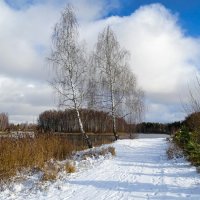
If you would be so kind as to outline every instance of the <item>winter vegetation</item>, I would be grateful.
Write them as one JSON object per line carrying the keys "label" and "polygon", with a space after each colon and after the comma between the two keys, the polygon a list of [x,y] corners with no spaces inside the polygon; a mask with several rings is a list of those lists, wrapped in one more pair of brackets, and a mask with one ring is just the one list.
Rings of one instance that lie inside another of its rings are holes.
{"label": "winter vegetation", "polygon": [[97,200],[102,198],[127,199],[131,198],[134,199],[199,199],[200,195],[199,186],[200,182],[200,178],[196,171],[195,167],[191,167],[190,163],[181,158],[174,160],[167,160],[166,151],[168,147],[168,143],[165,138],[153,138],[144,139],[126,140],[118,140],[112,145],[116,151],[116,156],[112,157],[110,153],[103,156],[108,151],[106,146],[99,148],[89,149],[75,153],[71,159],[60,161],[51,160],[47,162],[41,172],[36,169],[28,173],[23,172],[23,174],[18,173],[18,176],[7,186],[1,183],[2,189],[0,195],[0,199],[5,199],[9,200],[14,199],[52,199],[93,199]]}
{"label": "winter vegetation", "polygon": [[[45,111],[39,115],[38,123],[38,127],[41,131],[48,132],[55,132],[72,133],[76,133],[80,132],[75,110],[70,109],[72,110],[58,111],[53,110],[49,111]],[[93,133],[101,133],[99,134],[108,133],[112,133],[113,129],[112,124],[112,116],[105,112],[101,111],[84,109],[79,109],[80,115],[81,120],[82,118],[83,127],[86,132]],[[125,133],[134,133],[135,131],[135,124],[128,124],[124,118],[121,118],[117,117],[116,120],[117,128],[118,132]]]}
{"label": "winter vegetation", "polygon": [[[182,123],[181,122],[181,127],[175,133],[172,137],[172,141],[171,146],[173,146],[173,148],[169,147],[168,151],[167,152],[170,158],[177,157],[177,155],[180,156],[180,154],[184,155],[187,160],[191,162],[191,164],[197,167],[197,168],[199,172],[200,162],[200,120],[199,122],[200,116],[200,102],[199,95],[200,83],[198,77],[197,80],[197,87],[195,87],[195,90],[189,90],[189,98],[188,103],[183,106],[188,115]],[[170,156],[173,155],[175,156]]]}
{"label": "winter vegetation", "polygon": [[170,134],[174,133],[180,129],[184,123],[184,121],[175,121],[177,122],[167,123],[150,122],[146,122],[138,123],[135,128],[135,129],[137,133],[148,133],[146,134],[152,133],[156,133],[160,134],[161,133]]}
{"label": "winter vegetation", "polygon": [[[67,5],[61,14],[60,20],[55,26],[52,37],[52,50],[50,55],[48,61],[53,73],[50,83],[58,96],[58,103],[60,108],[64,108],[64,111],[46,111],[40,114],[37,127],[33,127],[33,134],[25,133],[28,127],[24,125],[13,125],[9,127],[11,131],[15,131],[14,134],[3,135],[0,138],[0,173],[1,179],[9,178],[26,168],[30,170],[34,168],[45,169],[51,159],[62,160],[71,155],[73,151],[84,149],[87,147],[92,148],[97,145],[111,142],[118,139],[120,133],[133,133],[136,123],[142,119],[144,108],[144,95],[141,89],[138,88],[136,78],[130,69],[129,64],[129,52],[121,47],[113,30],[108,26],[100,33],[95,47],[93,52],[87,52],[86,49],[79,39],[79,29],[77,19],[73,9],[71,5]],[[3,132],[8,128],[8,117],[4,112],[0,116],[0,127]],[[110,148],[108,150],[103,149],[101,154],[105,154],[109,151],[114,155],[114,149]],[[44,181],[54,177],[54,175],[45,174]],[[104,133],[108,136],[90,136],[95,133]],[[68,165],[68,171],[74,171],[73,166]],[[112,138],[108,135],[109,133],[113,133]],[[63,133],[69,133],[72,135],[66,135]],[[73,138],[73,133],[77,134]],[[80,132],[81,136],[76,133]]]}
{"label": "winter vegetation", "polygon": [[[189,90],[189,103],[183,106],[187,114],[185,120],[168,123],[150,122],[143,122],[145,110],[145,97],[144,92],[138,85],[137,78],[130,66],[131,53],[122,47],[111,25],[106,25],[98,34],[97,41],[90,52],[85,42],[80,39],[78,19],[73,7],[69,4],[61,12],[60,17],[53,30],[51,51],[47,59],[51,74],[49,82],[54,91],[58,106],[57,110],[46,110],[39,114],[36,124],[23,123],[19,124],[11,124],[7,113],[0,112],[0,199],[75,199],[187,199],[200,199],[200,177],[198,173],[200,169],[200,100],[199,96],[200,82],[198,77],[196,91]],[[155,138],[145,138],[145,134],[154,134]],[[143,133],[138,138],[136,133]],[[158,136],[163,133],[163,137]]]}
{"label": "winter vegetation", "polygon": [[[79,40],[78,25],[76,17],[72,7],[68,5],[61,14],[60,20],[55,26],[52,38],[52,51],[48,61],[53,71],[53,78],[49,81],[58,96],[59,107],[65,109],[65,111],[46,111],[40,114],[37,127],[33,127],[33,134],[26,132],[28,127],[24,125],[13,125],[9,127],[10,130],[15,132],[0,137],[0,176],[1,180],[10,178],[25,169],[33,170],[34,168],[45,171],[52,164],[49,160],[63,160],[72,155],[72,152],[111,142],[119,138],[119,133],[133,133],[135,124],[141,120],[144,111],[143,92],[137,87],[136,76],[130,71],[128,60],[129,55],[128,51],[122,49],[112,29],[108,25],[99,36],[94,52],[87,54],[84,47]],[[8,116],[4,112],[0,116],[0,128],[4,132],[8,127]],[[53,179],[58,169],[53,165],[54,173],[45,173],[43,180]],[[107,154],[109,151],[112,155],[116,155],[114,149],[110,147],[107,149],[102,149],[101,155]],[[106,134],[113,133],[113,137],[107,136],[90,136],[95,133],[102,133]],[[68,163],[65,167],[67,171],[71,172],[76,171],[74,167]],[[70,135],[65,135],[65,133],[70,133]],[[72,133],[76,133],[75,138]],[[81,136],[76,134],[81,132]]]}
{"label": "winter vegetation", "polygon": [[128,58],[128,52],[121,47],[112,29],[108,25],[99,36],[94,52],[87,55],[84,46],[80,43],[77,19],[73,9],[69,4],[61,14],[60,21],[56,24],[52,38],[52,52],[49,58],[49,63],[53,70],[54,74],[53,79],[50,81],[52,86],[58,94],[60,107],[71,108],[75,114],[80,132],[82,133],[89,148],[93,146],[84,128],[83,123],[85,119],[81,118],[80,110],[83,109],[95,109],[93,110],[108,112],[112,119],[112,131],[116,140],[118,139],[116,119],[118,116],[130,121],[128,123],[133,123],[141,120],[144,109],[143,96],[143,92],[137,87],[135,75],[132,72],[129,67]]}
{"label": "winter vegetation", "polygon": [[[27,171],[31,171],[35,169],[42,171],[46,169],[51,159],[58,161],[65,160],[71,158],[73,152],[79,151],[88,147],[80,140],[76,140],[76,143],[73,143],[69,138],[65,137],[60,137],[60,135],[46,134],[38,134],[32,137],[28,136],[24,136],[23,138],[19,137],[18,138],[14,137],[0,137],[0,180],[7,180],[15,175],[20,172]],[[115,153],[111,146],[106,149],[102,149],[98,154],[104,155],[110,152],[113,156]],[[106,143],[110,143],[110,141],[105,139],[99,141],[105,144]],[[67,168],[68,171],[73,171],[73,169],[70,169],[70,164]],[[99,143],[94,141],[94,145],[100,145]],[[44,179],[47,179],[46,174]]]}

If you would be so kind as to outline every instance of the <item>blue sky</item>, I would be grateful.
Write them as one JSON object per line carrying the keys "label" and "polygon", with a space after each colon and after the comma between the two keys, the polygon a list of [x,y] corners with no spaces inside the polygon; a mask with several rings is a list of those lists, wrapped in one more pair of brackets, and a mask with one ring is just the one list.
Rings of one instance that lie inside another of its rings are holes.
{"label": "blue sky", "polygon": [[45,110],[56,108],[56,102],[52,91],[47,82],[49,74],[44,66],[50,49],[52,31],[55,24],[59,20],[60,13],[66,3],[72,3],[76,10],[80,26],[80,35],[81,39],[85,40],[90,50],[96,42],[98,33],[103,30],[104,26],[110,25],[116,34],[121,46],[129,50],[131,54],[130,65],[138,80],[138,84],[145,92],[147,105],[147,109],[145,121],[168,122],[184,119],[187,113],[184,112],[181,103],[188,103],[188,85],[191,86],[195,76],[199,75],[200,57],[200,0],[168,0],[164,1],[142,0],[28,0],[0,0],[0,11],[1,15],[0,22],[0,44],[0,112],[8,112],[12,122],[23,122],[36,120],[39,114]]}
{"label": "blue sky", "polygon": [[199,36],[200,34],[200,1],[198,0],[190,0],[192,1],[184,0],[164,0],[160,1],[150,0],[120,0],[120,8],[115,10],[111,11],[110,15],[121,15],[119,16],[129,15],[135,10],[139,8],[141,6],[154,3],[160,3],[173,12],[179,15],[179,22],[185,31],[186,34],[194,36]]}

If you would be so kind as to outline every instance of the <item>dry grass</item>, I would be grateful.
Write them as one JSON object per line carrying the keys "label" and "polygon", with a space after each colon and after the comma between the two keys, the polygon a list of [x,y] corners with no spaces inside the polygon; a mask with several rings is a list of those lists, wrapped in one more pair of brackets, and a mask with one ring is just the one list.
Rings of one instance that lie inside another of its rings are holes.
{"label": "dry grass", "polygon": [[111,146],[110,146],[103,148],[99,148],[99,149],[97,148],[96,150],[92,149],[83,153],[81,156],[82,157],[80,158],[85,160],[90,157],[90,158],[94,157],[95,158],[99,158],[99,156],[104,156],[110,153],[111,153],[112,156],[115,156],[116,154],[115,148]]}
{"label": "dry grass", "polygon": [[52,135],[39,135],[33,138],[19,138],[21,139],[14,138],[0,138],[0,180],[5,179],[3,178],[8,178],[15,175],[17,171],[19,171],[24,168],[38,168],[42,169],[45,168],[45,163],[51,159],[61,160],[66,159],[66,157],[70,155],[74,148],[66,139],[62,138]]}
{"label": "dry grass", "polygon": [[108,148],[108,152],[109,152],[113,155],[111,156],[116,156],[116,152],[114,147],[110,146]]}
{"label": "dry grass", "polygon": [[40,171],[44,172],[43,173],[41,180],[44,181],[51,181],[56,179],[57,178],[60,171],[64,171],[68,173],[72,173],[76,172],[76,168],[74,162],[70,160],[69,160],[65,163],[58,163],[58,162],[54,160],[49,160],[51,161],[46,162],[44,166]]}
{"label": "dry grass", "polygon": [[98,152],[99,155],[103,155],[104,156],[109,153],[111,153],[112,156],[115,156],[116,154],[115,148],[111,146],[110,146],[106,148],[101,148]]}
{"label": "dry grass", "polygon": [[53,160],[49,160],[51,161],[46,162],[41,170],[43,172],[42,181],[48,181],[55,180],[57,177],[59,170],[60,172],[60,166]]}
{"label": "dry grass", "polygon": [[44,171],[41,181],[51,181],[56,180],[57,176],[57,173],[54,172]]}
{"label": "dry grass", "polygon": [[65,164],[64,168],[67,173],[72,173],[76,172],[76,168],[74,163],[69,161]]}
{"label": "dry grass", "polygon": [[[87,149],[87,147],[79,137],[75,140],[70,140],[69,138],[51,134],[38,134],[33,137],[28,136],[19,138],[11,137],[0,137],[0,180],[7,180],[12,177],[16,175],[17,172],[21,172],[22,170],[27,169],[31,170],[36,169],[43,172],[42,180],[53,180],[57,177],[59,170],[64,170],[68,173],[72,173],[76,171],[75,165],[72,163],[68,163],[63,166],[58,166],[57,160],[64,160],[72,155],[72,152]],[[97,157],[100,155],[104,155],[110,152],[114,157],[115,153],[115,147],[110,147],[106,148],[102,148],[97,152],[88,151],[87,155],[83,155],[86,157],[90,157],[92,156]],[[102,139],[98,137],[94,143],[94,145],[100,144],[99,145],[112,142],[111,140],[106,137]]]}

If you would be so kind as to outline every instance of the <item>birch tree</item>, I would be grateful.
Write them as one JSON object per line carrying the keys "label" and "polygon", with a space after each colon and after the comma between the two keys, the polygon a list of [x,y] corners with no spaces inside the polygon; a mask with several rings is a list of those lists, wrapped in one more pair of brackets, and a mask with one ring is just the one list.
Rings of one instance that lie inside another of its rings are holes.
{"label": "birch tree", "polygon": [[122,105],[124,111],[124,115],[129,124],[136,124],[142,121],[144,112],[144,93],[137,85],[137,81],[135,75],[129,70],[127,70],[124,77],[123,78],[122,85],[124,85],[125,94],[124,97],[124,102]]}
{"label": "birch tree", "polygon": [[112,116],[113,132],[116,140],[118,139],[116,117],[123,117],[129,123],[136,123],[141,121],[144,111],[144,94],[142,90],[137,87],[137,81],[135,76],[131,70],[129,64],[129,59],[130,55],[129,52],[121,48],[119,43],[113,31],[112,31],[108,25],[99,35],[98,40],[94,54],[93,59],[93,66],[90,70],[91,80],[90,91],[91,105],[99,109],[106,111],[108,110]]}
{"label": "birch tree", "polygon": [[52,52],[49,61],[53,68],[55,75],[51,83],[51,84],[59,96],[59,106],[72,107],[75,111],[81,133],[82,133],[87,144],[89,148],[92,148],[92,144],[89,138],[84,129],[79,109],[80,109],[85,97],[85,90],[87,70],[87,66],[86,57],[84,54],[84,48],[80,45],[79,38],[78,25],[76,17],[72,7],[69,4],[62,13],[60,20],[55,26],[52,38]]}
{"label": "birch tree", "polygon": [[117,109],[121,102],[123,97],[124,92],[120,81],[123,75],[124,70],[126,70],[127,64],[128,52],[120,47],[119,42],[118,42],[114,33],[110,28],[109,26],[104,29],[102,33],[99,34],[95,52],[94,54],[95,66],[99,70],[101,85],[102,90],[100,95],[98,96],[102,96],[102,100],[103,104],[107,106],[112,116],[113,133],[115,137],[116,141],[118,138],[117,129],[116,125],[116,121]]}

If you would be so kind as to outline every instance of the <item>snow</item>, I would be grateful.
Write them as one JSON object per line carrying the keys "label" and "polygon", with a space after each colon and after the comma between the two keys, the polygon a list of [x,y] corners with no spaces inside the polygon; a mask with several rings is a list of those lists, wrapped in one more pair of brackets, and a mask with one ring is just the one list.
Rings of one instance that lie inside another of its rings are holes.
{"label": "snow", "polygon": [[25,199],[34,200],[108,200],[118,200],[132,200],[143,199],[162,200],[166,199],[170,200],[177,199],[183,199],[200,200],[200,175],[196,173],[196,168],[191,166],[188,162],[183,159],[172,160],[168,160],[165,153],[168,144],[165,138],[138,138],[140,139],[128,140],[119,140],[112,145],[116,148],[117,157],[102,157],[96,160],[90,158],[82,168],[79,160],[79,171],[70,175],[64,175],[56,181],[45,184],[41,187],[34,186],[34,177],[29,178],[33,180],[14,184],[13,188],[7,188],[0,193],[0,199],[19,200]]}

